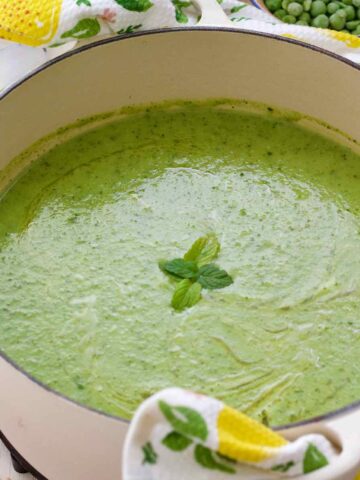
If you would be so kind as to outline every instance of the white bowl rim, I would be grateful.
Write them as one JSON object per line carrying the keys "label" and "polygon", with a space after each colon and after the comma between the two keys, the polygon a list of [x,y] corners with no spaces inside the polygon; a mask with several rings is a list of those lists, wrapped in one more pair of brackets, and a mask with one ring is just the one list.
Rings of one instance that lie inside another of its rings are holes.
{"label": "white bowl rim", "polygon": [[[297,40],[272,34],[255,31],[228,27],[204,26],[202,27],[193,26],[184,28],[180,27],[149,30],[137,32],[107,38],[103,38],[92,43],[84,45],[62,54],[38,67],[5,89],[0,94],[0,102],[23,84],[52,66],[75,55],[78,55],[85,51],[108,44],[128,40],[135,37],[141,37],[151,35],[179,33],[185,34],[189,31],[207,31],[222,32],[266,38],[285,43],[291,44],[312,50],[317,53],[333,58],[333,59],[349,66],[360,72],[360,65],[339,55],[316,46]],[[67,401],[87,410],[122,423],[130,424],[129,420],[123,418],[100,410],[79,402],[51,388],[34,377],[14,361],[0,349],[0,357],[2,358],[19,372],[43,389]],[[359,400],[340,408],[327,413],[300,421],[283,425],[271,427],[274,431],[284,430],[316,423],[349,413],[360,407],[360,398]],[[7,441],[10,447],[17,453],[13,446]],[[3,439],[7,439],[2,435]]]}

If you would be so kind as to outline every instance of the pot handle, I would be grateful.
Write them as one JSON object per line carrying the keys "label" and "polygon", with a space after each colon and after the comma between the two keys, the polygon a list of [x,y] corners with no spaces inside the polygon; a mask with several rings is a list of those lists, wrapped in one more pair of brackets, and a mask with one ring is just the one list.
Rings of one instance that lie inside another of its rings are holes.
{"label": "pot handle", "polygon": [[352,413],[346,413],[324,422],[314,423],[304,426],[291,428],[280,432],[289,440],[293,440],[303,435],[316,433],[324,435],[335,446],[339,453],[331,465],[309,475],[303,476],[304,480],[360,480],[360,409],[358,408]]}
{"label": "pot handle", "polygon": [[233,23],[231,21],[225,13],[220,5],[217,0],[194,0],[201,12],[201,18],[197,24],[197,26],[206,26],[229,27],[233,27]]}

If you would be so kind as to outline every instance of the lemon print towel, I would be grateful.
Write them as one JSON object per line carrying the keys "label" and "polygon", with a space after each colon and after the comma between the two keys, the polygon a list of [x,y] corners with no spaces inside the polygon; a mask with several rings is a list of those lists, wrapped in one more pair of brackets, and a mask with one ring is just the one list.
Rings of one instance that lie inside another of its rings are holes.
{"label": "lemon print towel", "polygon": [[40,46],[49,43],[55,35],[59,26],[60,15],[63,4],[63,0],[8,0],[0,2],[0,37],[33,46]]}
{"label": "lemon print towel", "polygon": [[123,456],[123,480],[232,480],[260,480],[289,477],[304,476],[325,468],[330,468],[336,454],[331,444],[324,436],[317,434],[303,436],[292,442],[288,442],[285,438],[243,414],[228,407],[218,400],[177,388],[170,388],[162,391],[147,399],[140,407],[134,417],[126,439]]}
{"label": "lemon print towel", "polygon": [[[0,38],[31,46],[45,46],[56,47],[70,41],[79,41],[95,38],[100,35],[113,35],[130,34],[138,31],[166,27],[184,27],[196,25],[201,17],[201,0],[4,0],[0,0]],[[324,48],[355,62],[360,62],[360,38],[343,32],[298,25],[284,24],[277,18],[253,6],[238,0],[219,0],[218,2],[228,16],[230,26],[269,33],[298,40]],[[253,3],[257,5],[256,0],[247,0]]]}

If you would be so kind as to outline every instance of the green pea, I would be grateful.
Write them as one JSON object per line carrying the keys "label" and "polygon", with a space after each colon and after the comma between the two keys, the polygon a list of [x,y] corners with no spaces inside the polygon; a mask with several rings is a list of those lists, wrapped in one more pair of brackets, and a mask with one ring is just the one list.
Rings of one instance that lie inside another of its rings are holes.
{"label": "green pea", "polygon": [[352,0],[352,3],[354,7],[360,7],[360,0]]}
{"label": "green pea", "polygon": [[346,14],[346,20],[349,21],[354,20],[356,17],[356,12],[353,6],[349,5],[345,7],[344,10]]}
{"label": "green pea", "polygon": [[312,20],[312,26],[319,28],[328,28],[329,24],[329,18],[324,14],[320,14],[322,15],[319,15]]}
{"label": "green pea", "polygon": [[352,0],[341,0],[343,4],[344,3],[346,5],[352,5]]}
{"label": "green pea", "polygon": [[357,11],[357,18],[360,19],[360,7]]}
{"label": "green pea", "polygon": [[304,2],[303,7],[305,12],[306,12],[310,11],[312,3],[312,0],[304,0]]}
{"label": "green pea", "polygon": [[282,0],[266,0],[265,5],[266,3],[266,7],[272,12],[276,12],[275,11],[281,8],[282,4]]}
{"label": "green pea", "polygon": [[281,20],[287,15],[287,12],[285,10],[281,9],[277,10],[274,14],[275,16]]}
{"label": "green pea", "polygon": [[309,26],[309,23],[307,21],[303,20],[298,20],[296,23],[296,25],[305,26]]}
{"label": "green pea", "polygon": [[292,15],[286,15],[283,19],[284,22],[290,24],[295,24],[296,22],[296,17],[295,17]]}
{"label": "green pea", "polygon": [[[295,2],[293,2],[288,5],[288,9],[287,9],[289,14],[294,16],[296,17],[300,16],[303,12],[303,6]],[[355,15],[355,10],[354,13]]]}
{"label": "green pea", "polygon": [[336,14],[340,17],[346,20],[347,15],[345,9],[341,9],[337,11]]}
{"label": "green pea", "polygon": [[287,11],[288,6],[291,2],[291,0],[283,0],[282,3],[282,9],[286,10]]}
{"label": "green pea", "polygon": [[333,2],[330,2],[327,6],[327,11],[330,15],[334,13],[338,10],[340,9],[340,7],[337,3]]}
{"label": "green pea", "polygon": [[310,14],[308,12],[304,12],[300,15],[299,20],[307,22],[309,24],[310,24],[311,18]]}
{"label": "green pea", "polygon": [[360,20],[353,20],[355,21],[350,21],[346,23],[346,25],[347,29],[351,31],[356,29],[360,24]]}
{"label": "green pea", "polygon": [[326,13],[326,7],[325,3],[321,0],[316,0],[312,3],[311,8],[311,15],[314,17],[318,16],[318,15]]}
{"label": "green pea", "polygon": [[352,33],[355,35],[360,35],[360,26],[356,27],[356,28]]}
{"label": "green pea", "polygon": [[330,25],[336,30],[341,30],[344,28],[345,24],[345,18],[342,17],[344,16],[339,15],[339,11],[330,16]]}

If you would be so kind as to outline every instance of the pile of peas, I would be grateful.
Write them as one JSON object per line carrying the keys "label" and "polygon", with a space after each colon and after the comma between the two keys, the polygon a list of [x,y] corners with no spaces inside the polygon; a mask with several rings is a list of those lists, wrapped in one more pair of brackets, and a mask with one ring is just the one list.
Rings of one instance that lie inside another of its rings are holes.
{"label": "pile of peas", "polygon": [[322,28],[328,28],[356,35],[360,35],[360,0],[265,0],[266,6],[274,15],[285,23]]}

